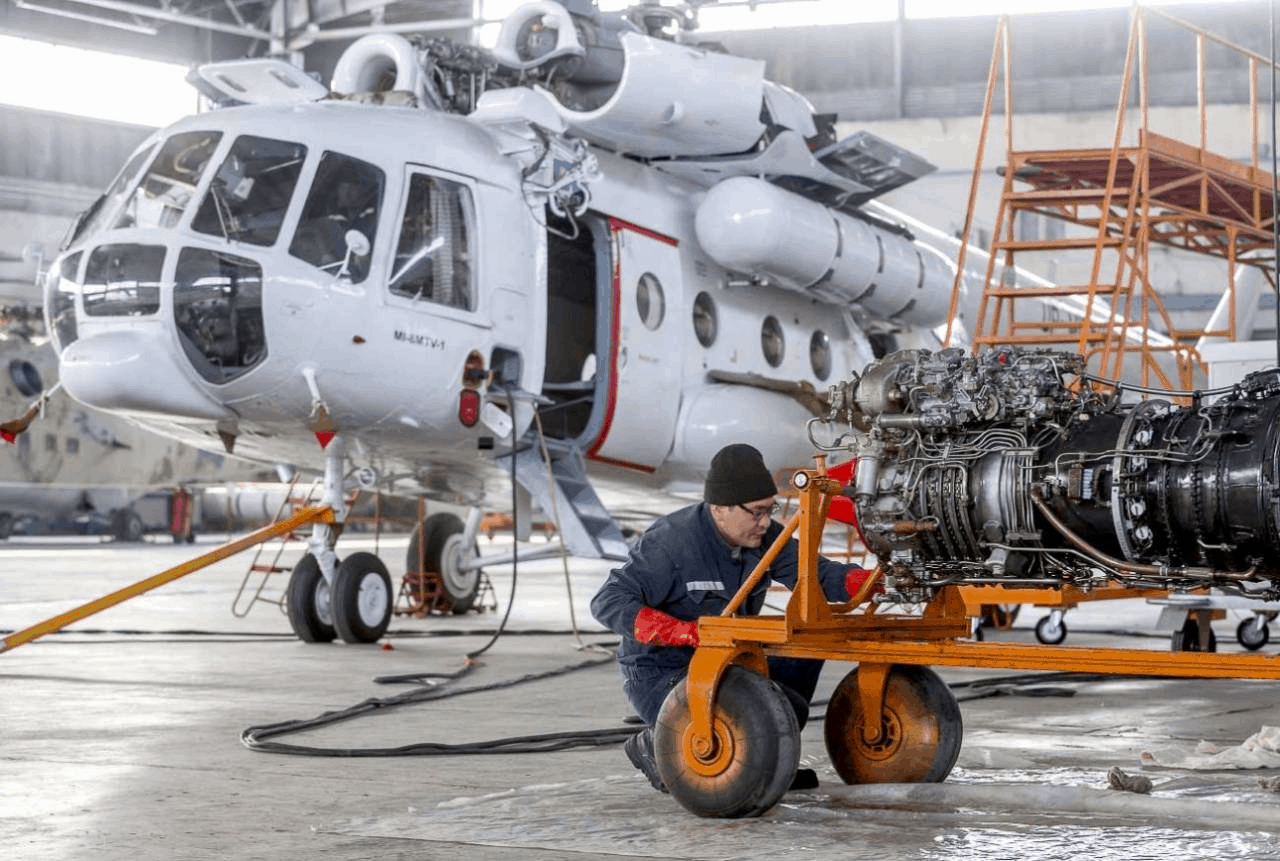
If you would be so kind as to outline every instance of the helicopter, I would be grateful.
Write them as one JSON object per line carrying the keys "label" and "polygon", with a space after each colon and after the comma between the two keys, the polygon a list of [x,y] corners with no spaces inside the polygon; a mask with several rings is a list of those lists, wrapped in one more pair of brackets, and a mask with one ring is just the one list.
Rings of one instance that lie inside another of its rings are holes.
{"label": "helicopter", "polygon": [[281,59],[257,58],[203,64],[188,76],[209,106],[144,140],[100,198],[77,219],[44,278],[44,308],[63,387],[74,400],[197,448],[317,471],[337,524],[317,524],[285,590],[292,630],[303,641],[375,642],[387,629],[395,596],[385,562],[371,553],[337,554],[346,487],[353,485],[467,507],[467,517],[439,510],[420,522],[407,551],[410,570],[436,571],[456,612],[474,602],[483,567],[560,552],[546,545],[481,554],[474,539],[486,508],[510,508],[527,527],[534,505],[553,517],[572,556],[624,559],[628,547],[601,494],[696,493],[712,454],[729,441],[750,440],[771,464],[804,464],[815,448],[800,427],[826,412],[821,392],[890,349],[937,346],[956,278],[949,256],[870,203],[933,169],[908,150],[863,131],[837,140],[834,115],[817,115],[803,95],[765,78],[764,64],[699,41],[689,9],[647,4],[603,14],[589,0],[534,0],[506,17],[492,51],[444,39],[370,32],[343,51],[328,85]]}

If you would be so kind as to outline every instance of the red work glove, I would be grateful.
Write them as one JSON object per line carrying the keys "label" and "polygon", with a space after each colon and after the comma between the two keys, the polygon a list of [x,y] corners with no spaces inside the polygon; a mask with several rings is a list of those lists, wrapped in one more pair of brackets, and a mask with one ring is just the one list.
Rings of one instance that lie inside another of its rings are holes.
{"label": "red work glove", "polygon": [[698,646],[698,626],[696,621],[682,621],[651,607],[643,607],[637,614],[634,627],[635,638],[641,643],[672,646]]}
{"label": "red work glove", "polygon": [[[850,567],[847,571],[844,585],[851,600],[873,573],[859,567]],[[883,583],[879,581],[866,597],[868,599],[877,594],[883,592]]]}

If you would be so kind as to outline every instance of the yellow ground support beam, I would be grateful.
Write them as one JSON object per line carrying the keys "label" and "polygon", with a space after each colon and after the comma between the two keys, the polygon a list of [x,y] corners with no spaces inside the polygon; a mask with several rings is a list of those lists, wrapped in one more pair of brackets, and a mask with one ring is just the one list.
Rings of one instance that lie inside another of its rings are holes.
{"label": "yellow ground support beam", "polygon": [[319,522],[334,523],[334,514],[331,508],[323,506],[301,509],[291,517],[258,530],[208,553],[119,590],[99,598],[6,637],[0,643],[0,653],[5,652],[99,612],[209,566],[255,545],[283,535],[309,523]]}

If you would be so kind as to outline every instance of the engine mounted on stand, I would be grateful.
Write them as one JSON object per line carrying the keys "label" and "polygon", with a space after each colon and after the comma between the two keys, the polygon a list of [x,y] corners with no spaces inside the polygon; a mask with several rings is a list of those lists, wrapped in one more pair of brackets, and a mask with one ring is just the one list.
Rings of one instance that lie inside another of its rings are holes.
{"label": "engine mounted on stand", "polygon": [[1160,399],[1124,403],[1123,388],[1088,378],[1080,356],[1056,351],[994,348],[976,356],[959,349],[901,351],[872,363],[861,377],[832,388],[830,420],[849,425],[852,431],[826,450],[851,450],[858,461],[849,489],[864,542],[885,567],[888,591],[895,600],[926,601],[944,585],[1071,586],[1086,590],[1109,584],[1176,591],[1212,586],[1267,601],[1280,596],[1280,474],[1280,368],[1253,373],[1231,389],[1187,395],[1187,406]]}

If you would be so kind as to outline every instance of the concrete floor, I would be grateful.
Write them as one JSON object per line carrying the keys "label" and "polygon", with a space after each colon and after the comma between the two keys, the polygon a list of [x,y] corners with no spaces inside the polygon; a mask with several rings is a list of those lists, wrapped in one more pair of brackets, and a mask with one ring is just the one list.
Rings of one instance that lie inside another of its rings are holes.
{"label": "concrete floor", "polygon": [[[1280,770],[1211,770],[1143,765],[1143,751],[1192,751],[1201,740],[1234,747],[1266,725],[1280,725],[1280,683],[1138,679],[1046,682],[1034,697],[1018,686],[980,699],[959,687],[966,736],[957,766],[936,797],[904,797],[907,788],[844,787],[830,768],[816,721],[803,734],[802,763],[819,771],[820,789],[791,795],[760,820],[702,821],[649,787],[616,745],[551,753],[360,758],[277,755],[250,751],[239,739],[247,727],[305,718],[400,693],[405,687],[374,683],[375,676],[458,671],[497,625],[501,612],[393,621],[391,634],[378,646],[297,643],[277,606],[261,603],[240,619],[230,609],[250,559],[243,555],[0,656],[0,856],[9,859],[414,859],[803,858],[1036,859],[1197,857],[1280,858],[1280,794],[1260,786]],[[508,631],[453,688],[488,685],[595,661],[585,668],[511,687],[389,709],[281,740],[325,748],[387,748],[426,742],[465,742],[539,733],[619,727],[628,711],[612,661],[579,643],[609,644],[585,608],[608,565],[577,563],[570,569],[578,637],[559,561],[522,565]],[[194,548],[159,543],[129,547],[81,539],[15,539],[0,547],[0,630],[16,631],[177,563],[220,542],[210,536]],[[1168,649],[1168,635],[1154,631],[1158,608],[1128,601],[1083,606],[1068,616],[1069,644]],[[1150,797],[1107,791],[1107,772],[1113,765],[1155,781]],[[1027,607],[1014,629],[993,636],[1027,642],[1040,611]],[[394,572],[401,569],[405,541],[397,537],[378,547]],[[1011,672],[942,669],[952,684]],[[1232,618],[1217,624],[1220,651],[1237,651]],[[510,571],[493,573],[497,597],[505,609]],[[374,549],[367,535],[344,536],[343,550]],[[832,664],[824,673],[821,698],[845,670]]]}

